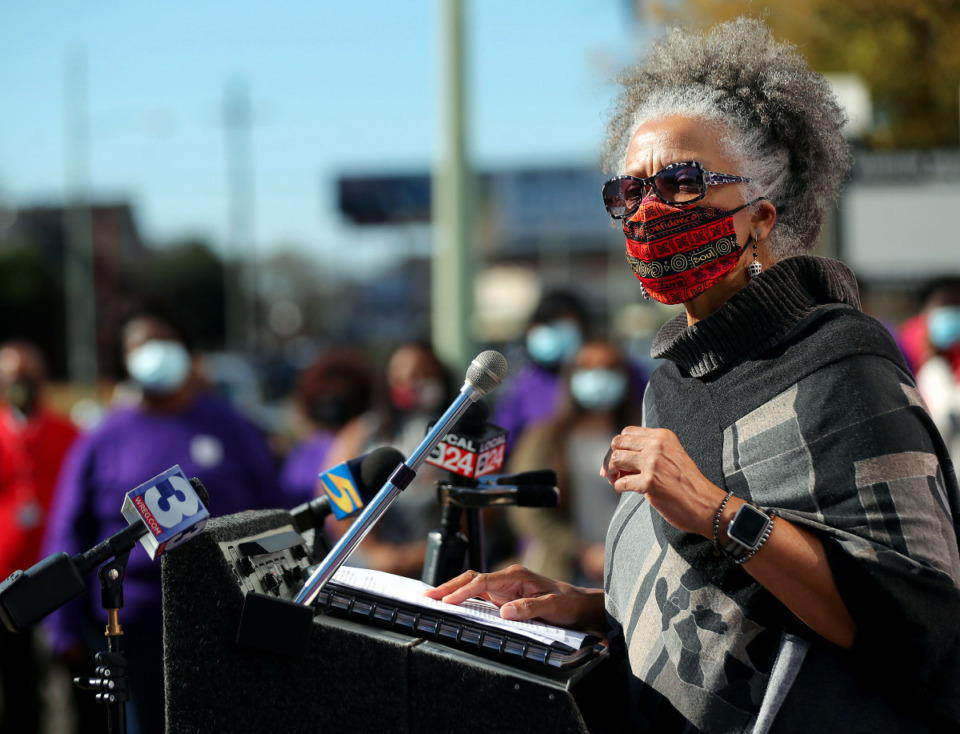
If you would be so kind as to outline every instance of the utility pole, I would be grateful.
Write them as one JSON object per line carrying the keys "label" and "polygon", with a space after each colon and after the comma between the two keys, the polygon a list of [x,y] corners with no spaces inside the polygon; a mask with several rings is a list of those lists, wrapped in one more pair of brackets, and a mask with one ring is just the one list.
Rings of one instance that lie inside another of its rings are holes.
{"label": "utility pole", "polygon": [[475,342],[471,323],[474,309],[474,284],[478,262],[474,223],[477,206],[476,183],[468,162],[465,102],[463,0],[439,0],[440,65],[439,148],[432,175],[432,217],[434,242],[431,274],[432,322],[432,343],[440,359],[451,368],[460,371],[475,355]]}
{"label": "utility pole", "polygon": [[252,168],[251,107],[248,88],[244,80],[237,78],[228,83],[225,89],[223,110],[226,139],[226,152],[228,195],[228,225],[226,255],[224,259],[224,274],[226,345],[228,350],[245,351],[256,346],[258,333],[257,302],[257,260],[253,234],[254,198]]}
{"label": "utility pole", "polygon": [[64,211],[64,239],[63,262],[66,328],[69,378],[75,387],[89,389],[95,388],[97,372],[96,327],[96,299],[94,266],[94,250],[91,207],[88,198],[89,179],[90,133],[87,91],[87,70],[85,54],[77,53],[66,58],[64,65],[65,154],[67,191],[66,204]]}

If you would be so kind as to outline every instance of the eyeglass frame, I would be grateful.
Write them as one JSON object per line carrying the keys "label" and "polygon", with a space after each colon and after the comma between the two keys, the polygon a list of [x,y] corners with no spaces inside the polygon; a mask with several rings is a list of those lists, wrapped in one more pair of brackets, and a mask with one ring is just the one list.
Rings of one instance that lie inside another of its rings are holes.
{"label": "eyeglass frame", "polygon": [[[681,207],[690,206],[702,200],[706,196],[709,186],[732,183],[751,183],[752,179],[740,176],[709,171],[697,161],[686,161],[669,164],[651,176],[644,178],[637,177],[627,174],[613,177],[604,182],[601,188],[601,194],[605,201],[604,191],[607,185],[615,181],[626,180],[631,180],[650,190],[663,203]],[[661,195],[656,186],[655,181],[665,171],[683,166],[693,166],[701,172],[703,183],[703,191],[694,199],[682,202],[669,202]],[[633,214],[637,208],[620,216],[615,216],[604,202],[605,209],[614,221]]]}

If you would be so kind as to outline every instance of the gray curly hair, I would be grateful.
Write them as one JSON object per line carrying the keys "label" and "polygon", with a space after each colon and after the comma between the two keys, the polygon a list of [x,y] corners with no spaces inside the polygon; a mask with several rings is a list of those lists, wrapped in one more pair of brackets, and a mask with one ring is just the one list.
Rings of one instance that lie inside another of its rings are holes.
{"label": "gray curly hair", "polygon": [[760,20],[741,18],[718,25],[705,35],[679,29],[670,31],[637,66],[626,69],[616,80],[622,89],[609,122],[603,160],[605,169],[622,172],[627,148],[637,127],[645,121],[677,114],[719,122],[726,131],[720,142],[742,165],[742,173],[753,181],[744,185],[747,197],[765,196],[777,208],[777,222],[768,241],[777,260],[811,251],[823,225],[824,208],[837,197],[851,163],[850,147],[841,133],[846,118],[823,75],[811,70],[794,45],[776,41],[768,27]]}

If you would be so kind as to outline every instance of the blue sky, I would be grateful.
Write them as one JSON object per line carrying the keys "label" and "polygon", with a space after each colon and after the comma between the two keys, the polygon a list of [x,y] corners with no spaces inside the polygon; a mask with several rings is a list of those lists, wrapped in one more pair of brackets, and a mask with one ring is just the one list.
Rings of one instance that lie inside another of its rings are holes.
{"label": "blue sky", "polygon": [[[226,85],[239,79],[247,86],[253,106],[254,234],[261,252],[290,244],[308,252],[341,248],[366,235],[343,223],[335,209],[335,179],[340,174],[428,170],[435,150],[438,77],[438,22],[441,5],[438,1],[296,2],[203,1],[198,3],[64,2],[6,2],[0,9],[0,199],[14,206],[60,203],[67,190],[64,83],[67,60],[85,57],[91,139],[88,150],[90,192],[95,200],[130,200],[146,241],[157,244],[196,234],[221,247],[227,230],[227,163],[221,108]],[[472,0],[466,7],[470,153],[482,169],[594,162],[611,96],[610,75],[635,56],[641,35],[626,0]]]}

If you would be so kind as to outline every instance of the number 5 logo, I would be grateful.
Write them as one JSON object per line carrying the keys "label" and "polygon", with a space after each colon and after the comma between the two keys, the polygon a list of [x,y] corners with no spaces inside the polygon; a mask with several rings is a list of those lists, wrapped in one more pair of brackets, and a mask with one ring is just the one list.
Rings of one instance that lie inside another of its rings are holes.
{"label": "number 5 logo", "polygon": [[356,489],[350,480],[335,473],[333,469],[322,479],[324,486],[324,490],[338,511],[337,517],[341,519],[362,507],[363,503],[358,494]]}

